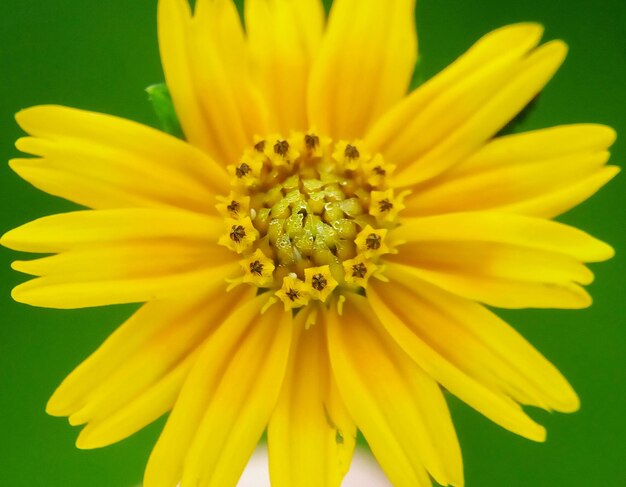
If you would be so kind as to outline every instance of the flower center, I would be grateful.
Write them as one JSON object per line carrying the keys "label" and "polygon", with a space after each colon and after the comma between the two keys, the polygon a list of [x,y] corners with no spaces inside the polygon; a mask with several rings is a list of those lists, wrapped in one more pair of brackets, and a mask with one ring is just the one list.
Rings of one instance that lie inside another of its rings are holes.
{"label": "flower center", "polygon": [[388,178],[395,168],[379,155],[369,155],[359,142],[332,141],[312,133],[298,133],[289,138],[274,136],[258,141],[236,164],[229,166],[232,182],[231,192],[218,206],[226,221],[226,231],[219,243],[241,255],[242,276],[235,283],[247,283],[272,292],[284,303],[286,309],[300,308],[313,300],[325,301],[331,296],[349,292],[362,292],[371,276],[377,277],[383,272],[380,257],[393,251],[386,239],[388,230],[394,227],[398,212],[403,208],[404,194],[396,195],[388,185]]}

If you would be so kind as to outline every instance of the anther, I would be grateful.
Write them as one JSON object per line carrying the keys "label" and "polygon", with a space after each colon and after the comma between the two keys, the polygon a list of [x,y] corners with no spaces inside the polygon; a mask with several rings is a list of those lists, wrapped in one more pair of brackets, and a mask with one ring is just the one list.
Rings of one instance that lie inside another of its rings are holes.
{"label": "anther", "polygon": [[259,276],[262,276],[263,272],[263,264],[259,262],[261,261],[255,260],[256,261],[250,263],[249,266],[250,272]]}
{"label": "anther", "polygon": [[379,208],[380,212],[386,212],[390,211],[393,207],[393,205],[389,200],[387,197],[379,202]]}
{"label": "anther", "polygon": [[321,291],[326,287],[328,283],[326,278],[320,273],[321,274],[317,274],[312,277],[312,286],[315,290],[320,291]]}
{"label": "anther", "polygon": [[238,214],[240,209],[240,204],[236,201],[233,200],[228,206],[227,204],[227,210],[232,213],[234,214]]}
{"label": "anther", "polygon": [[373,172],[377,174],[377,175],[384,176],[386,175],[386,171],[380,166],[377,166],[373,168]]}
{"label": "anther", "polygon": [[260,153],[263,153],[265,149],[266,143],[266,141],[265,140],[261,140],[261,141],[255,144],[254,147],[255,150]]}
{"label": "anther", "polygon": [[274,146],[274,152],[279,155],[282,156],[286,156],[289,150],[289,145],[288,141],[284,140],[278,140]]}
{"label": "anther", "polygon": [[319,146],[319,138],[317,135],[311,134],[306,134],[304,139],[305,141],[306,148],[312,151],[313,150]]}
{"label": "anther", "polygon": [[297,300],[300,296],[300,292],[297,290],[290,288],[289,291],[287,291],[286,295],[292,302]]}
{"label": "anther", "polygon": [[381,245],[381,236],[377,234],[373,233],[372,233],[367,236],[365,241],[366,243],[367,249],[372,250],[376,250],[380,249]]}
{"label": "anther", "polygon": [[251,171],[251,167],[246,163],[243,163],[235,169],[236,177],[241,178],[245,176]]}
{"label": "anther", "polygon": [[246,236],[245,228],[241,225],[233,225],[231,229],[231,231],[229,235],[231,239],[232,240],[237,243],[241,242]]}
{"label": "anther", "polygon": [[352,277],[360,278],[364,278],[366,276],[367,272],[367,268],[363,263],[359,263],[352,266]]}
{"label": "anther", "polygon": [[347,159],[356,159],[360,157],[360,154],[358,150],[355,146],[348,144],[347,144],[345,149],[344,154]]}

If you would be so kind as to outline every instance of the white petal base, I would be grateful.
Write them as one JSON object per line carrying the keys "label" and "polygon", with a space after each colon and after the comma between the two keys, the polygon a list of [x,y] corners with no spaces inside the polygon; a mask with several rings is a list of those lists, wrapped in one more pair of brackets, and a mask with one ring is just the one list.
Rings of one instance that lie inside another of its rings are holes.
{"label": "white petal base", "polygon": [[[349,472],[342,483],[342,487],[391,487],[391,485],[371,455],[363,450],[356,449],[351,467]],[[260,447],[253,455],[244,472],[237,486],[238,487],[270,487],[267,450],[265,447]]]}

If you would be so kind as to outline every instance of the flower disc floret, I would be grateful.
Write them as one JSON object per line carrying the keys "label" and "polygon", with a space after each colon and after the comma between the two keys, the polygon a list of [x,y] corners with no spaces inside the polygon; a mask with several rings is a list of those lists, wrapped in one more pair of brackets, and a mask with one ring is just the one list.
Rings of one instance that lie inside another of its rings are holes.
{"label": "flower disc floret", "polygon": [[[222,198],[218,207],[226,221],[226,232],[220,240],[221,244],[242,255],[241,266],[243,276],[237,281],[268,289],[290,309],[302,307],[311,300],[325,302],[332,296],[348,292],[360,292],[373,272],[381,267],[377,263],[381,256],[392,251],[386,242],[387,231],[396,225],[397,214],[403,208],[402,201],[405,195],[396,196],[388,186],[388,176],[395,167],[386,163],[380,154],[371,155],[360,141],[341,141],[334,143],[329,139],[311,132],[294,134],[287,138],[277,134],[259,140],[230,168],[232,189],[229,195]],[[346,262],[355,262],[366,270],[353,276],[352,267],[347,271]]]}

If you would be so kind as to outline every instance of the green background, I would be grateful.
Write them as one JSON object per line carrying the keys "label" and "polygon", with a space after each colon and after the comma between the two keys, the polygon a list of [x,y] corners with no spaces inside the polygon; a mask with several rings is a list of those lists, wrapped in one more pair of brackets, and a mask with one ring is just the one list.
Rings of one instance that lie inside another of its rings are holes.
{"label": "green background", "polygon": [[[624,278],[626,274],[625,181],[623,174],[593,199],[561,218],[613,244],[619,253],[610,263],[594,266],[597,281],[590,287],[596,303],[590,309],[579,311],[528,311],[504,313],[515,326],[565,373],[582,397],[582,410],[574,415],[554,415],[535,410],[530,413],[548,427],[549,438],[546,444],[535,444],[503,431],[454,399],[450,401],[463,450],[468,486],[550,486],[626,485],[624,354]],[[156,123],[143,91],[147,85],[162,80],[157,47],[155,17],[155,0],[3,0],[0,4],[0,161],[18,155],[12,144],[20,134],[12,115],[20,108],[43,103],[57,103],[114,114],[150,124]],[[16,254],[1,248],[0,252],[0,484],[15,487],[138,486],[143,468],[163,421],[114,446],[98,451],[79,451],[72,445],[77,432],[62,419],[48,417],[44,412],[45,402],[61,379],[99,344],[134,308],[126,306],[72,311],[37,309],[15,303],[9,297],[10,289],[24,278],[8,269]],[[626,3],[622,0],[483,0],[479,2],[446,0],[421,0],[418,11],[422,79],[432,76],[489,30],[511,22],[534,20],[546,25],[546,39],[563,38],[571,47],[569,58],[539,100],[537,107],[515,129],[519,131],[564,123],[595,122],[610,124],[623,134],[614,147],[613,163],[619,164],[626,159]],[[4,166],[0,167],[1,232],[40,216],[73,209],[72,205],[37,192]]]}

